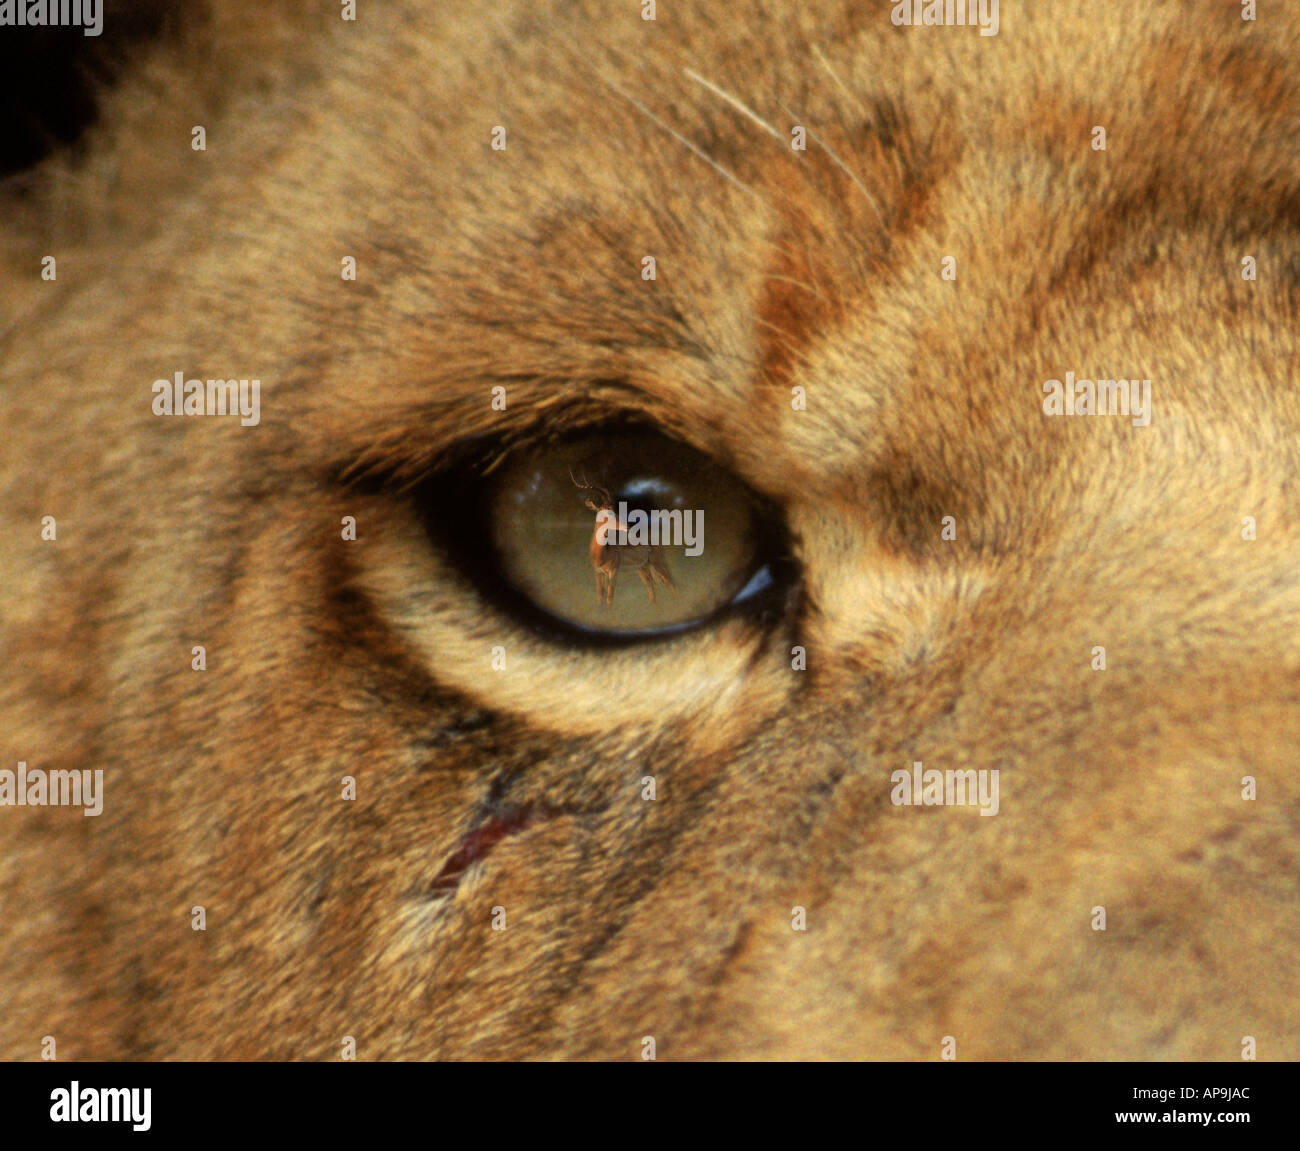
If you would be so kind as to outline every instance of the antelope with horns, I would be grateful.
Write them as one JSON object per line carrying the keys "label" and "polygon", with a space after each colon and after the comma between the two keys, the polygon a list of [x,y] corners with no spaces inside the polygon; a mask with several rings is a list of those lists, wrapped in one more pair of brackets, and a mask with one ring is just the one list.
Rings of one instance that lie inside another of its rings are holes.
{"label": "antelope with horns", "polygon": [[[637,572],[646,588],[650,603],[655,602],[655,582],[660,580],[676,591],[661,548],[657,545],[621,543],[616,538],[626,539],[628,527],[614,512],[612,497],[605,487],[587,482],[585,471],[581,481],[570,471],[570,479],[583,493],[586,506],[597,513],[595,527],[589,546],[590,554],[596,578],[598,602],[612,604],[615,580],[621,568]],[[610,539],[611,533],[617,533],[615,540]]]}

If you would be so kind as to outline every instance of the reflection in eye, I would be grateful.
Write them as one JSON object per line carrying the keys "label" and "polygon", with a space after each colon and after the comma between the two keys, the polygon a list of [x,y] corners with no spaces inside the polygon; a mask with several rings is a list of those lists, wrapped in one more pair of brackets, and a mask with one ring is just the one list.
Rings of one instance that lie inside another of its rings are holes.
{"label": "reflection in eye", "polygon": [[758,591],[769,579],[758,562],[759,514],[753,496],[743,484],[698,451],[651,432],[592,435],[511,458],[494,476],[487,503],[494,544],[505,579],[546,613],[579,628],[608,632],[670,629],[705,619],[737,598],[738,593]]}

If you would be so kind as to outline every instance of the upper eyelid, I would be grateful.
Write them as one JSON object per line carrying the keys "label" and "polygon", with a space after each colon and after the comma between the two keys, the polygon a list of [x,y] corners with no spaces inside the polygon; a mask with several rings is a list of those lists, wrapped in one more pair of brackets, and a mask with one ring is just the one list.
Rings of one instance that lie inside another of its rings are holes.
{"label": "upper eyelid", "polygon": [[[384,491],[405,495],[435,479],[477,469],[480,475],[490,474],[509,454],[534,450],[584,434],[606,429],[662,435],[712,456],[707,449],[679,435],[678,429],[664,426],[644,409],[593,403],[580,398],[571,401],[566,410],[555,413],[554,422],[530,421],[512,426],[504,420],[501,427],[466,436],[449,437],[443,442],[384,444],[352,453],[349,458],[326,468],[332,484],[369,493]],[[717,460],[723,467],[730,467],[730,461]]]}
{"label": "upper eyelid", "polygon": [[[401,361],[372,368],[390,378],[386,389],[368,391],[363,405],[353,400],[354,378],[349,374],[323,384],[326,401],[293,415],[294,438],[286,446],[306,470],[331,482],[344,484],[378,476],[395,485],[408,485],[430,474],[455,467],[484,445],[513,448],[612,424],[644,425],[730,465],[721,429],[737,416],[736,389],[720,382],[713,368],[693,357],[655,355],[651,364],[646,361],[647,350],[630,344],[625,348],[573,348],[555,363],[556,349],[547,351],[545,371],[527,363],[527,348],[510,348],[496,364],[479,362],[463,369],[446,359],[425,361],[434,351],[406,350]],[[506,388],[506,410],[492,409],[492,387]],[[595,359],[608,362],[595,370]]]}

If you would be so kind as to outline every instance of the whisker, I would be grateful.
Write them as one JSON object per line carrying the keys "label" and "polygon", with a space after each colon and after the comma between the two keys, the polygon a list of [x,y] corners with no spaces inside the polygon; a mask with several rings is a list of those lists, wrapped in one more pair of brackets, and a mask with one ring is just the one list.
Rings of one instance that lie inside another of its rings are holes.
{"label": "whisker", "polygon": [[807,125],[805,120],[797,115],[783,103],[778,101],[783,110],[797,122],[803,124],[807,133],[823,150],[837,167],[854,183],[864,197],[874,213],[881,228],[885,229],[885,222],[878,203],[859,178],[817,134]]}
{"label": "whisker", "polygon": [[737,98],[701,76],[690,68],[683,68],[685,75],[706,88],[721,98],[756,124],[784,145],[787,139],[775,128]]}
{"label": "whisker", "polygon": [[787,340],[788,344],[781,346],[784,353],[807,369],[813,368],[812,358],[800,348],[798,338],[790,331],[760,317],[754,317],[754,323],[770,330]]}
{"label": "whisker", "polygon": [[757,195],[754,189],[742,181],[710,156],[706,152],[651,112],[647,107],[608,78],[602,77],[604,83],[618,93],[649,120],[670,135],[698,158],[702,160],[733,184],[752,195]]}
{"label": "whisker", "polygon": [[816,275],[816,264],[811,257],[809,249],[806,242],[801,252],[793,248],[788,242],[776,242],[773,246],[778,251],[784,254],[793,263],[806,269],[814,280],[813,289],[815,295],[822,298],[826,298],[826,293],[822,291],[822,286]]}
{"label": "whisker", "polygon": [[778,281],[788,283],[802,288],[814,295],[821,297],[823,294],[818,288],[803,281],[791,277],[780,275],[771,275],[764,277],[765,281]]}
{"label": "whisker", "polygon": [[813,44],[812,50],[818,61],[839,87],[845,96],[852,102],[858,105],[860,111],[867,118],[866,110],[859,98],[853,95],[840,77],[834,70],[818,46]]}

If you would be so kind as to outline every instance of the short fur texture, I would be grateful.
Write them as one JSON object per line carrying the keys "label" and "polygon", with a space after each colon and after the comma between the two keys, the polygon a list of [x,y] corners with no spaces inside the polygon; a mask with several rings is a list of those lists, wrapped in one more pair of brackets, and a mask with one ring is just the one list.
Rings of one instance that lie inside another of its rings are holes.
{"label": "short fur texture", "polygon": [[[1281,4],[1244,23],[1237,3],[1003,3],[1000,33],[892,26],[887,3],[661,2],[652,23],[630,2],[364,3],[354,24],[329,6],[246,0],[180,19],[117,80],[82,153],[55,155],[4,192],[0,494],[0,767],[104,768],[105,811],[0,808],[0,1053],[32,1059],[52,1034],[61,1058],[336,1058],[351,1035],[359,1058],[639,1058],[650,1035],[660,1058],[935,1058],[950,1035],[960,1059],[1239,1059],[1248,1034],[1262,1059],[1300,1058],[1300,677],[1300,23]],[[784,509],[803,571],[783,617],[762,627],[739,619],[632,649],[559,647],[494,609],[425,534],[405,492],[475,440],[506,446],[620,417],[639,417],[713,456]],[[262,424],[154,417],[150,384],[174,373],[262,379]],[[1041,384],[1065,373],[1151,377],[1152,423],[1044,416]],[[891,771],[924,765],[1001,770],[1000,814],[891,805]],[[488,817],[530,811],[454,884],[439,883],[460,842]]]}

